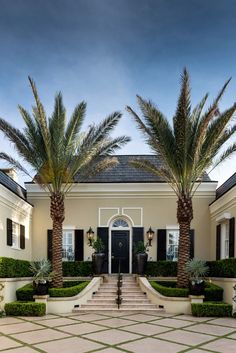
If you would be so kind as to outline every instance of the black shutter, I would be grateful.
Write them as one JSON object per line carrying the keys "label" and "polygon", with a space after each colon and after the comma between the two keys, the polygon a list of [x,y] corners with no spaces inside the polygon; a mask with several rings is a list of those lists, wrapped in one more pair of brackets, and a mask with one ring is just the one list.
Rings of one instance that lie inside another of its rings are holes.
{"label": "black shutter", "polygon": [[7,244],[8,246],[12,246],[12,220],[7,218]]}
{"label": "black shutter", "polygon": [[190,259],[193,259],[194,257],[194,244],[195,246],[194,237],[194,229],[191,229],[190,232]]}
{"label": "black shutter", "polygon": [[53,230],[49,229],[47,231],[47,254],[48,260],[52,261],[52,231]]}
{"label": "black shutter", "polygon": [[136,244],[140,241],[144,242],[144,228],[142,227],[133,227],[133,239],[132,250],[133,254],[132,261],[132,273],[137,273],[136,267],[136,263],[134,254],[135,244]]}
{"label": "black shutter", "polygon": [[84,259],[84,230],[80,229],[76,229],[75,232],[74,244],[75,246],[75,261],[83,261]]}
{"label": "black shutter", "polygon": [[105,247],[104,251],[105,255],[104,263],[103,265],[102,272],[104,273],[108,273],[108,240],[109,228],[105,227],[98,227],[97,230],[97,235],[102,241]]}
{"label": "black shutter", "polygon": [[25,226],[21,225],[20,226],[20,247],[21,249],[25,249]]}
{"label": "black shutter", "polygon": [[234,257],[235,241],[235,219],[234,217],[229,220],[229,257]]}
{"label": "black shutter", "polygon": [[133,247],[134,249],[135,244],[140,241],[144,241],[144,228],[142,227],[133,227]]}
{"label": "black shutter", "polygon": [[157,232],[157,260],[166,260],[166,229],[159,229]]}
{"label": "black shutter", "polygon": [[216,260],[219,260],[221,257],[221,224],[218,224],[216,227]]}

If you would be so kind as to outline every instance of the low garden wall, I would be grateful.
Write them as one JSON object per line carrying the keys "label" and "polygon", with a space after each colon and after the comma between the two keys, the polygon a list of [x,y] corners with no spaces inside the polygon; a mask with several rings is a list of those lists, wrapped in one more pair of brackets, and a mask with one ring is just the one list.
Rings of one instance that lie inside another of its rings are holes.
{"label": "low garden wall", "polygon": [[160,307],[158,308],[163,308],[167,313],[174,314],[191,314],[191,298],[189,297],[185,298],[177,297],[168,297],[164,296],[153,289],[153,288],[147,279],[148,278],[142,277],[137,277],[138,284],[139,284],[143,292],[147,294],[148,299],[150,299],[152,303],[157,305]]}
{"label": "low garden wall", "polygon": [[86,287],[78,295],[71,297],[53,297],[45,296],[44,298],[35,296],[35,302],[44,303],[46,304],[46,313],[55,314],[62,314],[72,312],[72,309],[73,311],[75,305],[80,306],[81,304],[85,304],[88,300],[92,298],[93,293],[97,291],[99,289],[100,285],[103,281],[103,277],[94,277]]}
{"label": "low garden wall", "polygon": [[236,294],[233,288],[236,283],[236,278],[223,278],[214,277],[210,278],[210,280],[213,283],[223,288],[224,289],[223,296],[223,301],[229,304],[235,304],[233,300],[234,295]]}
{"label": "low garden wall", "polygon": [[31,277],[25,277],[23,278],[0,278],[0,311],[4,309],[4,308],[5,303],[11,302],[16,300],[16,290],[21,287],[33,281]]}

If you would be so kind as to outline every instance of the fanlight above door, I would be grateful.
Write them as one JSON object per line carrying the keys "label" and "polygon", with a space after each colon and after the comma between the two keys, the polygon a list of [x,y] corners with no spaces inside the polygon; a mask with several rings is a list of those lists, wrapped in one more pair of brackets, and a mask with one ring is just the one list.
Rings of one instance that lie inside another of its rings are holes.
{"label": "fanlight above door", "polygon": [[122,228],[120,227],[125,228],[129,228],[129,226],[127,222],[123,219],[119,219],[121,218],[117,219],[113,222],[112,227],[113,228]]}

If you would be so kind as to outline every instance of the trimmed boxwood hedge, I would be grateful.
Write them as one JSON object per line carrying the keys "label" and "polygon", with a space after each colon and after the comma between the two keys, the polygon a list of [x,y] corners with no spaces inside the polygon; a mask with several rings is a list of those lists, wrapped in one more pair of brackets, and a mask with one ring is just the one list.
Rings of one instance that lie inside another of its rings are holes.
{"label": "trimmed boxwood hedge", "polygon": [[32,283],[29,283],[20,288],[16,290],[16,296],[18,301],[32,301],[34,300],[33,297],[35,295],[35,291]]}
{"label": "trimmed boxwood hedge", "polygon": [[193,303],[191,304],[192,314],[193,316],[202,317],[231,317],[232,315],[232,305],[220,302],[221,303],[213,302],[206,302],[202,303]]}
{"label": "trimmed boxwood hedge", "polygon": [[211,277],[216,277],[231,278],[235,278],[236,276],[236,258],[230,258],[228,259],[224,259],[215,261],[211,261],[207,262],[207,264],[209,267],[209,272],[208,276]]}
{"label": "trimmed boxwood hedge", "polygon": [[[19,260],[12,258],[4,257],[0,257],[0,278],[5,278],[28,277],[32,277],[32,273],[29,268],[30,268],[30,262],[25,260]],[[68,277],[82,277],[91,276],[93,271],[92,270],[92,262],[88,261],[64,261],[63,264],[63,276]]]}
{"label": "trimmed boxwood hedge", "polygon": [[175,288],[176,284],[176,282],[172,281],[171,282],[163,281],[150,281],[150,283],[154,289],[163,295],[169,297],[187,297],[188,295],[189,290],[184,288]]}
{"label": "trimmed boxwood hedge", "polygon": [[[150,281],[151,284],[153,288],[163,295],[169,297],[188,297],[189,293],[189,289],[187,288],[176,288],[176,281]],[[222,301],[223,299],[223,289],[220,287],[214,284],[207,282],[205,282],[205,301]]]}
{"label": "trimmed boxwood hedge", "polygon": [[79,276],[83,277],[90,276],[93,274],[92,267],[92,262],[90,261],[66,261],[62,263],[63,267],[63,276],[66,277],[79,277]]}
{"label": "trimmed boxwood hedge", "polygon": [[[64,282],[63,283],[63,288],[49,288],[49,295],[52,297],[70,297],[76,295],[82,291],[87,285],[90,281],[66,281]],[[32,283],[30,283],[16,290],[16,294],[17,300],[22,301],[34,301],[33,296],[35,295],[35,291]]]}
{"label": "trimmed boxwood hedge", "polygon": [[79,284],[69,287],[67,286],[63,288],[51,288],[49,289],[49,293],[50,297],[69,297],[77,295],[79,293],[88,285],[89,281],[83,281],[85,282],[80,282]]}
{"label": "trimmed boxwood hedge", "polygon": [[46,305],[45,303],[25,302],[16,301],[16,302],[7,303],[4,308],[6,315],[13,316],[42,316],[46,314]]}
{"label": "trimmed boxwood hedge", "polygon": [[30,264],[29,261],[23,260],[19,260],[11,258],[5,257],[0,257],[0,278],[7,278],[26,277],[32,277],[32,273],[29,268]]}
{"label": "trimmed boxwood hedge", "polygon": [[147,276],[153,277],[157,276],[170,277],[176,277],[177,275],[177,262],[173,261],[160,261],[150,262],[150,260],[147,264],[146,273]]}

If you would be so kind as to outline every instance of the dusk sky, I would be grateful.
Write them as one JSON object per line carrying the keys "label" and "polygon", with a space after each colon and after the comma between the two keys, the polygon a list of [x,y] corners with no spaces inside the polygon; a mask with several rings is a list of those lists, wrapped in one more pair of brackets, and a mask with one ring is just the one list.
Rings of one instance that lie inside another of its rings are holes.
{"label": "dusk sky", "polygon": [[[134,123],[125,110],[127,104],[138,110],[135,95],[137,94],[153,100],[170,120],[173,116],[179,91],[180,75],[185,65],[188,69],[191,77],[193,104],[194,106],[206,92],[210,93],[209,105],[227,78],[233,77],[221,105],[222,110],[236,101],[236,0],[81,0],[0,0],[0,116],[8,120],[19,128],[24,126],[17,109],[18,103],[30,110],[33,101],[27,78],[29,74],[36,81],[39,93],[49,115],[52,110],[55,93],[62,90],[65,105],[69,115],[78,102],[85,100],[88,105],[84,129],[93,122],[98,122],[112,112],[118,110],[122,111],[123,119],[116,131],[115,135],[129,134],[133,141],[120,151],[121,154],[137,154],[150,153]],[[236,171],[236,155],[209,175],[221,183]],[[6,139],[0,134],[2,151],[13,151]]]}

